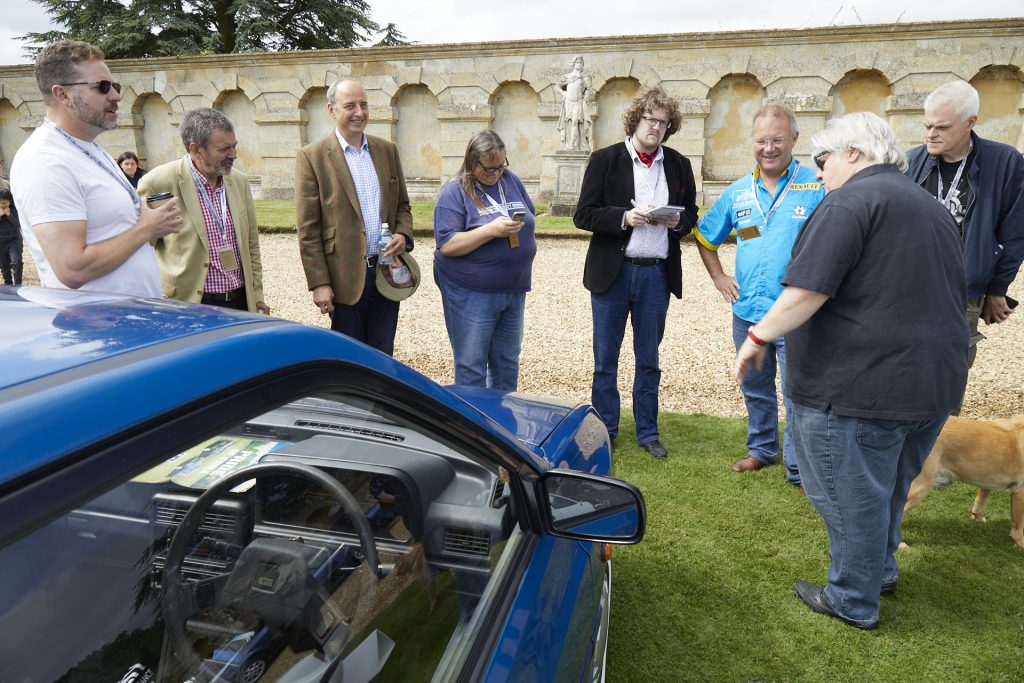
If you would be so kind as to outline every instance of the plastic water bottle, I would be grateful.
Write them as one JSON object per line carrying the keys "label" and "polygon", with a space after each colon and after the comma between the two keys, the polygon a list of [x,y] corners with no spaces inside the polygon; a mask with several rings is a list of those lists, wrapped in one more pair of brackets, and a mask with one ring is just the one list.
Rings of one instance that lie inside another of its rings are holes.
{"label": "plastic water bottle", "polygon": [[385,255],[385,249],[392,239],[393,236],[387,223],[382,223],[378,242],[379,252],[378,262],[384,265],[390,265],[392,261],[392,257],[389,255]]}

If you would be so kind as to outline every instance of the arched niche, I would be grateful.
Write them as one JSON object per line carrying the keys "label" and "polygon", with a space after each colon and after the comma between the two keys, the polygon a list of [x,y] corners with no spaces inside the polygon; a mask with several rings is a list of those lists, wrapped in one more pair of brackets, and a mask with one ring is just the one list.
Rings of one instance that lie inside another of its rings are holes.
{"label": "arched niche", "polygon": [[394,106],[397,111],[397,122],[395,128],[396,143],[398,147],[404,174],[407,179],[440,179],[442,172],[441,142],[442,136],[440,123],[437,118],[439,107],[438,99],[424,84],[402,86],[394,99]]}
{"label": "arched niche", "polygon": [[512,81],[504,83],[497,88],[491,98],[494,111],[494,117],[492,127],[504,141],[512,169],[522,178],[538,179],[541,173],[542,157],[542,137],[538,132],[542,125],[538,115],[540,97],[526,81]]}
{"label": "arched niche", "polygon": [[0,157],[4,163],[5,173],[9,171],[11,163],[17,150],[28,136],[19,125],[21,115],[17,108],[7,99],[3,97],[0,101]]}
{"label": "arched niche", "polygon": [[980,99],[979,117],[975,129],[981,137],[1016,146],[1020,137],[1022,124],[1020,110],[1021,97],[1024,92],[1024,77],[1019,67],[990,65],[983,68],[969,82],[977,89]]}
{"label": "arched niche", "polygon": [[709,92],[710,111],[705,123],[705,152],[702,169],[704,180],[723,181],[732,180],[749,172],[753,164],[750,142],[750,133],[753,116],[762,104],[764,97],[764,88],[757,78],[750,74],[731,74],[721,79]]}
{"label": "arched niche", "polygon": [[236,137],[238,141],[238,158],[237,163],[240,170],[248,175],[259,175],[259,170],[263,167],[259,152],[259,141],[257,129],[255,124],[253,104],[242,90],[232,90],[222,93],[214,107],[230,118],[234,126]]}
{"label": "arched niche", "polygon": [[335,122],[330,116],[327,105],[326,95],[328,88],[324,87],[309,88],[299,107],[306,113],[306,122],[302,129],[301,140],[303,146],[319,140],[332,133],[335,128]]}
{"label": "arched niche", "polygon": [[599,149],[621,141],[625,138],[624,126],[621,117],[641,87],[637,79],[630,77],[610,79],[602,86],[597,96],[597,116],[593,128],[594,150]]}
{"label": "arched niche", "polygon": [[887,78],[876,70],[863,70],[859,69],[848,72],[830,89],[829,94],[833,99],[832,111],[828,114],[829,119],[855,112],[873,112],[886,120],[887,116],[885,110],[886,100],[891,94],[891,89]]}
{"label": "arched niche", "polygon": [[135,151],[143,168],[148,169],[178,158],[184,156],[184,147],[181,142],[179,129],[171,125],[171,107],[159,94],[150,93],[137,98],[133,106],[133,113],[141,117],[143,125],[135,130],[136,147]]}

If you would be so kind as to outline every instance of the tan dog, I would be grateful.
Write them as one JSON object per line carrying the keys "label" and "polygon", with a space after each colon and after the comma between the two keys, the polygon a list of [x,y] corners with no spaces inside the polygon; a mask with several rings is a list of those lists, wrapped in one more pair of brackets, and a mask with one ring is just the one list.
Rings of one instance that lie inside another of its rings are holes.
{"label": "tan dog", "polygon": [[979,487],[971,513],[976,522],[985,523],[984,511],[989,493],[997,489],[1011,489],[1011,524],[1010,537],[1024,549],[1024,453],[1024,414],[1009,419],[989,421],[950,417],[941,432],[919,475],[912,483],[905,508],[905,512],[920,503],[937,483],[954,479]]}

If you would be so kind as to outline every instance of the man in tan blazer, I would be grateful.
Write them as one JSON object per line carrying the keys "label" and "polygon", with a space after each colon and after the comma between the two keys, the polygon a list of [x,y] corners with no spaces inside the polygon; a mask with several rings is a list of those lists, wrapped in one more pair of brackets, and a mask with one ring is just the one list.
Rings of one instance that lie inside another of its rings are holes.
{"label": "man in tan blazer", "polygon": [[270,309],[264,302],[258,232],[254,204],[247,177],[239,171],[232,172],[237,143],[232,122],[222,112],[209,108],[200,108],[186,113],[179,128],[187,153],[182,159],[166,163],[151,170],[139,181],[138,192],[143,198],[168,191],[178,198],[185,222],[180,232],[160,238],[155,244],[159,264],[162,291],[168,298],[270,314]]}
{"label": "man in tan blazer", "polygon": [[343,78],[331,85],[327,93],[328,111],[336,125],[336,130],[326,137],[301,149],[297,157],[296,175],[297,228],[300,253],[309,289],[320,314],[331,314],[331,328],[393,355],[399,304],[380,295],[375,284],[376,264],[381,251],[378,245],[382,222],[388,224],[394,236],[382,251],[388,255],[400,254],[413,249],[411,209],[396,146],[387,140],[364,134],[370,111],[365,90],[357,80]]}

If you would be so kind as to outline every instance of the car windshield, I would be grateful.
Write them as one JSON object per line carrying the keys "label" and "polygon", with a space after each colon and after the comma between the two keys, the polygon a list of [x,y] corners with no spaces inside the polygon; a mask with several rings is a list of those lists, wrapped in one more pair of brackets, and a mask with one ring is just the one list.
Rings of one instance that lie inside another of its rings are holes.
{"label": "car windshield", "polygon": [[513,517],[507,471],[464,447],[454,445],[435,426],[418,424],[378,402],[340,392],[304,397],[165,453],[159,444],[140,443],[140,458],[158,458],[149,467],[0,550],[0,613],[8,627],[0,644],[0,680],[174,682],[337,680],[441,680],[464,665],[521,536]]}

